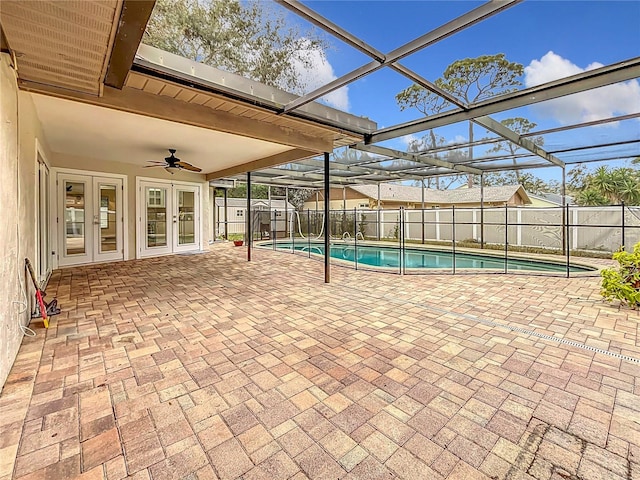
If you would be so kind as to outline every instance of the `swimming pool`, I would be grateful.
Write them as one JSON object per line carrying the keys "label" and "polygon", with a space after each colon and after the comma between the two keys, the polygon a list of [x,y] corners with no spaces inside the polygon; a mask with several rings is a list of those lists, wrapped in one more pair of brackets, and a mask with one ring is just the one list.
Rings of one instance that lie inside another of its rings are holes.
{"label": "swimming pool", "polygon": [[[368,266],[399,269],[401,256],[400,249],[392,246],[341,244],[332,244],[330,250],[331,258],[356,263],[355,255],[357,250],[357,264]],[[417,248],[405,247],[404,264],[404,269],[453,269],[453,253],[448,251],[424,248]],[[498,270],[505,271],[505,261],[504,257],[464,252],[455,252],[455,269],[475,269]],[[554,272],[566,272],[566,263],[557,263],[538,260],[530,260],[519,258],[507,258],[507,271]],[[316,242],[307,243],[303,240],[299,242],[276,242],[276,250],[282,250],[304,252],[320,255],[324,255],[324,244]],[[570,272],[592,272],[597,269],[584,266],[570,265]],[[257,245],[263,247],[273,248],[273,243],[268,242]]]}

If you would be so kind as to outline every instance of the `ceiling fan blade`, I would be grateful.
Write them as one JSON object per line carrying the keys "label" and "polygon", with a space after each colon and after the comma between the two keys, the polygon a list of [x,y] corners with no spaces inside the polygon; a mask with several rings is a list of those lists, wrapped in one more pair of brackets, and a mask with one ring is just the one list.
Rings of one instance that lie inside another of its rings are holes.
{"label": "ceiling fan blade", "polygon": [[201,172],[202,170],[203,169],[194,166],[186,162],[178,161],[174,163],[175,164],[187,170],[193,171],[196,172]]}
{"label": "ceiling fan blade", "polygon": [[160,164],[150,165],[143,166],[143,168],[148,168],[159,167],[163,167],[166,165],[163,163],[158,163]]}

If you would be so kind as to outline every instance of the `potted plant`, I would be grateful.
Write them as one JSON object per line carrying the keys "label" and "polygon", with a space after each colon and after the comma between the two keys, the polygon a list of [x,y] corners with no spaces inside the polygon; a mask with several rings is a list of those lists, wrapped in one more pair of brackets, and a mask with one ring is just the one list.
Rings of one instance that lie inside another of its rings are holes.
{"label": "potted plant", "polygon": [[233,240],[234,246],[242,246],[243,244],[243,240]]}

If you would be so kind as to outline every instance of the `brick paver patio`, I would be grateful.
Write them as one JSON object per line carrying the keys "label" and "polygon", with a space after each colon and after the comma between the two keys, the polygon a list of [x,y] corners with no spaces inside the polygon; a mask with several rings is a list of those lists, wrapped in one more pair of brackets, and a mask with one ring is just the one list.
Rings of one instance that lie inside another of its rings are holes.
{"label": "brick paver patio", "polygon": [[[64,309],[47,330],[37,328],[37,338],[26,338],[0,399],[0,478],[33,479],[292,479],[553,479],[616,480],[640,479],[640,376],[639,313],[603,304],[598,294],[599,279],[501,275],[471,276],[401,276],[334,268],[331,285],[323,285],[322,264],[302,257],[258,250],[251,265],[244,261],[245,249],[222,244],[205,254],[176,256],[56,271],[48,288],[49,298],[56,296]],[[546,335],[573,341],[578,346],[546,339]]]}

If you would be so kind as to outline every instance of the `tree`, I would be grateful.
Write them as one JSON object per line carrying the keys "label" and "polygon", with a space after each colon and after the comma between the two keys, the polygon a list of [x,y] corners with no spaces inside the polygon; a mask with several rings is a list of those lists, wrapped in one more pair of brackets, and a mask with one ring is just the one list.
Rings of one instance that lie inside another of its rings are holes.
{"label": "tree", "polygon": [[[521,117],[516,117],[514,118],[509,118],[501,121],[502,125],[521,135],[527,134],[537,126],[537,124]],[[522,147],[508,140],[504,140],[496,143],[487,153],[495,153],[505,151],[511,154],[513,165],[517,165],[516,154]],[[536,145],[541,147],[544,143],[544,138],[541,136],[537,136],[530,140]],[[522,183],[520,171],[518,170],[514,170],[515,178],[518,184]]]}
{"label": "tree", "polygon": [[297,64],[307,71],[313,68],[313,62],[326,47],[325,41],[311,32],[300,32],[297,27],[288,25],[284,16],[269,8],[265,1],[242,2],[237,0],[158,0],[146,29],[143,41],[160,49],[294,93],[303,93],[305,86]]}
{"label": "tree", "polygon": [[[507,61],[504,54],[495,54],[457,60],[448,66],[441,77],[434,82],[437,87],[451,94],[468,105],[492,97],[515,91],[522,84],[518,78],[523,74],[524,68],[522,64]],[[426,116],[440,112],[451,105],[448,101],[436,94],[429,91],[418,85],[414,84],[396,95],[396,101],[402,110],[409,108],[415,108]],[[473,125],[469,121],[469,143],[473,144]],[[473,146],[469,145],[468,159],[473,159]],[[473,186],[473,175],[468,175],[469,186]],[[431,130],[429,136],[434,135]]]}
{"label": "tree", "polygon": [[624,167],[610,168],[606,166],[601,166],[591,172],[583,166],[570,181],[568,185],[571,192],[575,194],[577,203],[581,205],[607,205],[624,203],[628,205],[640,205],[640,169]]}
{"label": "tree", "polygon": [[[445,145],[446,141],[445,137],[437,134],[431,129],[428,134],[420,138],[413,138],[408,144],[407,151],[418,153],[431,150]],[[437,177],[435,176],[426,178],[426,187],[444,190],[449,188],[452,185],[460,181],[461,175],[452,175],[445,177]],[[446,152],[443,158],[448,161],[460,161],[460,152],[465,159],[467,154],[456,149]],[[420,186],[422,185],[421,181],[416,181],[416,184]],[[436,153],[431,155],[438,157]]]}
{"label": "tree", "polygon": [[490,173],[485,175],[485,185],[490,186],[513,185],[517,183],[521,184],[528,193],[534,194],[555,193],[559,193],[560,187],[557,181],[553,180],[545,181],[530,172],[521,173],[517,179],[516,176],[515,171],[506,171],[508,172]]}
{"label": "tree", "polygon": [[[235,188],[230,188],[227,192],[228,198],[246,198],[247,187],[246,183],[238,183]],[[251,199],[268,199],[268,187],[264,185],[260,185],[252,184],[251,193]],[[216,194],[217,196],[221,196],[223,193],[218,190]]]}
{"label": "tree", "polygon": [[[288,200],[296,209],[301,210],[305,201],[316,191],[313,189],[287,189],[285,187],[271,186],[271,196],[285,197],[288,191]],[[269,186],[266,185],[252,184],[252,199],[269,199]],[[237,187],[229,189],[227,193],[229,198],[246,198],[246,183],[238,183]],[[216,196],[223,196],[222,190],[216,190]]]}

